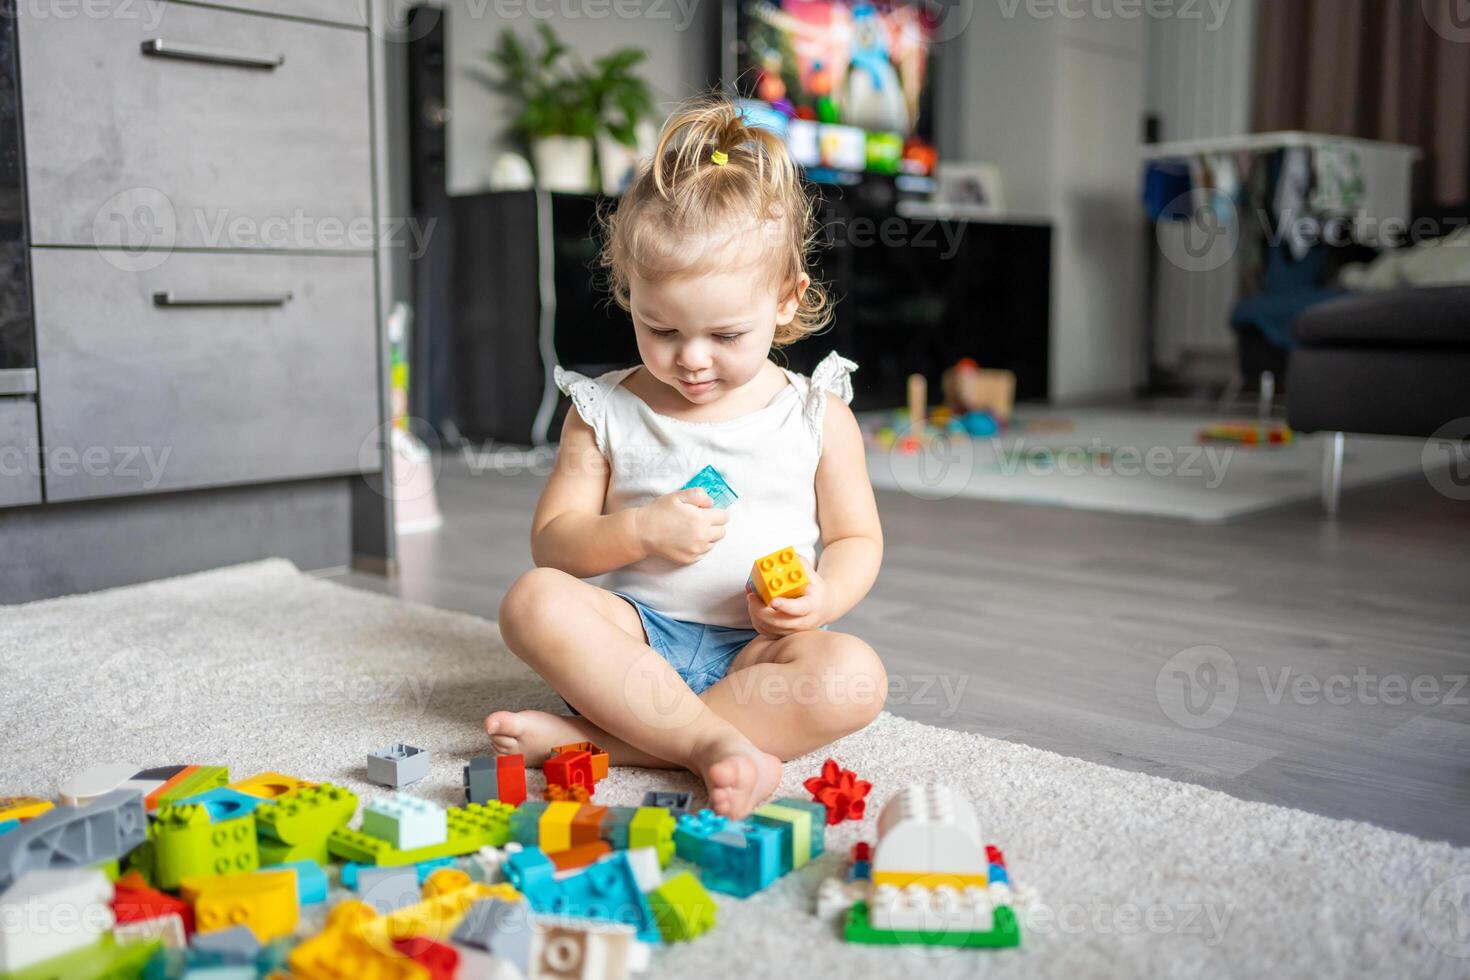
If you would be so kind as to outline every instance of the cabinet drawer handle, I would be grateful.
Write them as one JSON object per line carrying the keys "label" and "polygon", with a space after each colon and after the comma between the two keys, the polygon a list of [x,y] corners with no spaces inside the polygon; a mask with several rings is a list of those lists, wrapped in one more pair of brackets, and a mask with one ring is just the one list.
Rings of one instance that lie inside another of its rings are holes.
{"label": "cabinet drawer handle", "polygon": [[283,65],[285,60],[284,55],[260,55],[220,48],[169,41],[162,39],[151,39],[141,44],[142,53],[147,56],[167,58],[267,70],[273,70]]}
{"label": "cabinet drawer handle", "polygon": [[169,291],[153,293],[154,306],[162,307],[282,307],[294,297],[289,291],[280,294],[253,296],[221,297],[183,296]]}
{"label": "cabinet drawer handle", "polygon": [[35,369],[15,368],[17,369],[0,369],[0,396],[19,396],[37,393],[37,378]]}

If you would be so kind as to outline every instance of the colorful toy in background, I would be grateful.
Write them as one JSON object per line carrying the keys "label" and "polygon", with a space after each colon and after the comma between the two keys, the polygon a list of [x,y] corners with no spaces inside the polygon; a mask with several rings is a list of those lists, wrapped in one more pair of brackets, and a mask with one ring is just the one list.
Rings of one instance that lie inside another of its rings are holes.
{"label": "colorful toy in background", "polygon": [[1294,432],[1283,423],[1255,422],[1226,422],[1206,425],[1198,431],[1198,441],[1203,444],[1220,443],[1248,446],[1279,446],[1294,442]]}
{"label": "colorful toy in background", "polygon": [[803,785],[813,796],[814,800],[826,808],[826,820],[829,825],[835,825],[847,820],[861,820],[865,811],[865,799],[871,789],[871,783],[857,778],[853,771],[841,768],[833,758],[825,761],[820,775],[806,780]]}
{"label": "colorful toy in background", "polygon": [[863,428],[869,442],[886,451],[893,450],[911,456],[942,435],[986,438],[998,435],[1013,424],[1012,414],[1016,379],[1013,371],[981,369],[973,359],[965,358],[943,373],[941,380],[944,403],[930,408],[928,380],[921,374],[910,375],[907,384],[907,407],[892,414],[885,424]]}
{"label": "colorful toy in background", "polygon": [[964,358],[943,374],[941,384],[945,404],[955,413],[989,413],[1000,426],[1009,423],[1013,411],[1016,380],[1014,373],[1007,370],[981,369],[974,359]]}

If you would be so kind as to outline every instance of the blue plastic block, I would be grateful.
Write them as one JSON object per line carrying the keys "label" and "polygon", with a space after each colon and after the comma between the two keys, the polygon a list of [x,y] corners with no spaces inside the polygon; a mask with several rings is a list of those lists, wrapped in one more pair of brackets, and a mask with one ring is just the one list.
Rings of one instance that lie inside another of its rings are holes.
{"label": "blue plastic block", "polygon": [[579,873],[559,879],[552,879],[550,860],[538,850],[528,848],[512,856],[506,863],[507,878],[524,896],[535,913],[618,922],[633,926],[640,941],[659,944],[661,936],[646,898],[639,889],[636,877],[625,853],[617,853],[588,867]]}
{"label": "blue plastic block", "polygon": [[775,799],[772,803],[779,806],[806,811],[812,815],[811,824],[811,839],[808,859],[813,859],[822,854],[825,848],[825,832],[827,824],[827,812],[825,806],[809,798],[803,799],[786,797]]}
{"label": "blue plastic block", "polygon": [[530,963],[532,940],[535,929],[527,903],[496,898],[487,898],[475,902],[452,935],[452,942],[456,945],[478,948],[516,965],[522,976],[532,976]]}
{"label": "blue plastic block", "polygon": [[241,925],[230,928],[204,933],[195,933],[190,942],[190,949],[200,954],[201,959],[216,955],[221,962],[236,964],[253,964],[263,945],[248,926]]}
{"label": "blue plastic block", "polygon": [[614,851],[628,850],[629,842],[629,827],[639,808],[630,806],[610,806],[605,813],[601,829],[602,837]]}
{"label": "blue plastic block", "polygon": [[0,837],[0,894],[28,871],[92,866],[124,857],[147,839],[147,823],[142,794],[135,790],[113,790],[81,808],[58,806],[28,821]]}
{"label": "blue plastic block", "polygon": [[297,874],[298,905],[306,905],[325,901],[330,886],[324,869],[314,861],[303,860],[271,866],[270,870],[292,870]]}
{"label": "blue plastic block", "polygon": [[776,828],[741,821],[731,823],[729,828],[714,834],[703,842],[700,864],[702,884],[708,889],[743,898],[765,888],[780,876],[781,834]]}
{"label": "blue plastic block", "polygon": [[850,881],[871,880],[871,866],[870,862],[864,861],[855,861],[849,868],[847,878]]}
{"label": "blue plastic block", "polygon": [[988,882],[992,884],[999,883],[1009,883],[1008,873],[1005,867],[999,864],[990,864],[988,871]]}
{"label": "blue plastic block", "polygon": [[447,811],[431,801],[400,792],[372,798],[365,806],[361,826],[362,833],[386,841],[397,850],[414,850],[446,843],[448,838]]}
{"label": "blue plastic block", "polygon": [[674,838],[676,856],[685,861],[702,866],[703,845],[712,835],[725,831],[730,825],[729,819],[715,814],[712,810],[702,809],[695,814],[684,814],[677,817]]}
{"label": "blue plastic block", "polygon": [[16,820],[5,820],[0,822],[0,835],[2,835],[20,827],[20,821]]}
{"label": "blue plastic block", "polygon": [[[454,866],[456,858],[452,857],[444,857],[421,862],[411,866],[416,869],[419,884],[424,883],[432,872],[440,868]],[[377,867],[372,865],[365,865],[348,861],[341,866],[340,882],[343,887],[357,890],[357,876],[362,869]]]}
{"label": "blue plastic block", "polygon": [[539,825],[541,817],[548,806],[545,802],[528,800],[520,805],[510,816],[509,827],[510,839],[527,847],[536,846],[539,842]]}
{"label": "blue plastic block", "polygon": [[793,827],[789,822],[757,814],[753,814],[747,822],[774,830],[778,833],[778,877],[783,876],[791,871],[793,866],[792,843]]}
{"label": "blue plastic block", "polygon": [[218,787],[179,801],[173,805],[201,804],[205,806],[210,816],[211,822],[218,822],[243,816],[254,812],[258,807],[272,805],[272,801],[227,787]]}
{"label": "blue plastic block", "polygon": [[648,791],[643,798],[642,807],[660,807],[668,810],[676,817],[689,811],[692,794],[688,792],[678,791]]}
{"label": "blue plastic block", "polygon": [[700,488],[705,490],[710,497],[715,507],[722,509],[728,508],[738,500],[738,496],[715,467],[707,465],[692,477],[681,489]]}

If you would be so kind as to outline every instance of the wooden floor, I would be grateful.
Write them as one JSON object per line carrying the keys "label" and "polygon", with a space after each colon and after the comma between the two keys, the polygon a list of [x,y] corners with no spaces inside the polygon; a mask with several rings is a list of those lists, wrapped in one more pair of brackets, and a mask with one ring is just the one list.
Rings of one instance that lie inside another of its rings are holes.
{"label": "wooden floor", "polygon": [[[1346,494],[1340,520],[1325,520],[1315,505],[1297,506],[1224,527],[961,499],[931,503],[900,494],[879,494],[887,546],[882,574],[870,596],[839,627],[867,638],[884,657],[892,679],[889,711],[926,722],[1029,744],[1095,762],[1208,785],[1228,793],[1470,845],[1470,548],[1470,504],[1454,503],[1418,478]],[[535,475],[472,474],[461,461],[447,459],[438,482],[444,529],[402,538],[400,573],[392,581],[357,572],[337,574],[338,581],[491,618],[510,583],[531,565],[526,532],[542,479]],[[1226,651],[1225,671],[1202,678],[1236,707],[1211,728],[1183,727],[1185,687],[1170,657],[1203,644]]]}

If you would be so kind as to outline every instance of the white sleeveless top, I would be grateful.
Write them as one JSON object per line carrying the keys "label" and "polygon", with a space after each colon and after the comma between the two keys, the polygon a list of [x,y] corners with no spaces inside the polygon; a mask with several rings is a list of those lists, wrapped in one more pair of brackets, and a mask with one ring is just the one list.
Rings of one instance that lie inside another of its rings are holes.
{"label": "white sleeveless top", "polygon": [[832,352],[816,367],[811,378],[785,370],[789,383],[762,409],[721,422],[685,421],[658,413],[621,384],[637,367],[609,372],[594,379],[556,367],[554,380],[595,434],[597,448],[611,464],[604,514],[644,505],[679,488],[707,464],[719,471],[739,498],[730,508],[725,537],[695,563],[686,566],[655,556],[607,573],[602,586],[633,598],[674,619],[731,627],[751,628],[743,588],[755,559],[791,545],[814,568],[819,540],[814,480],[822,445],[823,420],[829,391],[850,402],[853,394],[849,375],[858,365]]}

